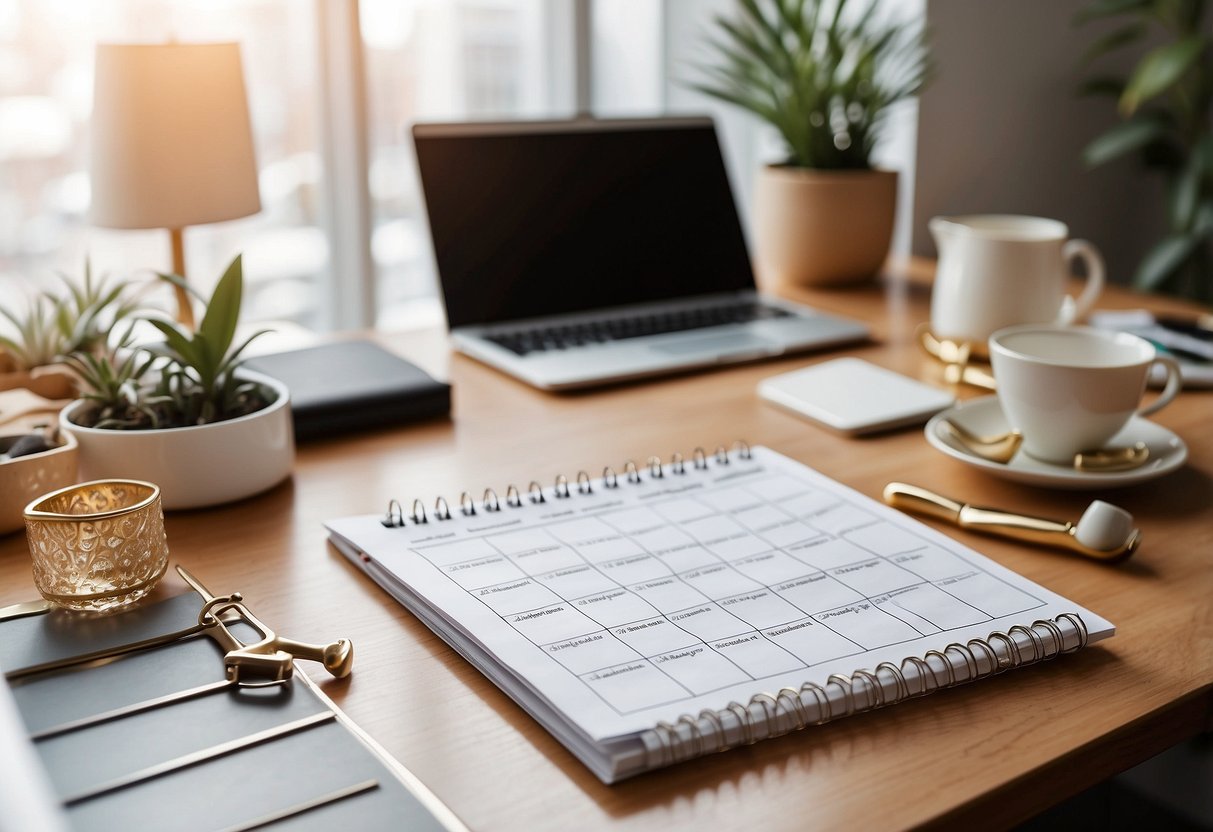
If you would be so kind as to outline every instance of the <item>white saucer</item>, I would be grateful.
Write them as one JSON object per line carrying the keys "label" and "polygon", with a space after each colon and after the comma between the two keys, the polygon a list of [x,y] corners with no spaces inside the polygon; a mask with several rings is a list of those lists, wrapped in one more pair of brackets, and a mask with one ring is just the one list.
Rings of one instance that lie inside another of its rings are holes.
{"label": "white saucer", "polygon": [[1109,442],[1108,446],[1130,446],[1137,442],[1145,442],[1150,454],[1146,464],[1132,470],[1108,472],[1085,472],[1037,460],[1029,456],[1021,449],[1009,463],[1003,464],[981,458],[965,447],[948,432],[942,422],[949,420],[978,435],[997,435],[1010,430],[995,395],[967,401],[938,414],[927,423],[925,433],[928,442],[942,452],[960,461],[1005,479],[1049,488],[1073,490],[1121,487],[1145,482],[1167,474],[1182,466],[1187,459],[1188,449],[1184,442],[1170,430],[1140,417],[1135,417]]}

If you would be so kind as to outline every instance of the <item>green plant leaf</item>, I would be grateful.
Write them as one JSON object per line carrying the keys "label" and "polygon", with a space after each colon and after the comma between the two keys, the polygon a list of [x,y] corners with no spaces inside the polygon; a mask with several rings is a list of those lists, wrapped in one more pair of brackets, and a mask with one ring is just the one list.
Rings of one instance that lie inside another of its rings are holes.
{"label": "green plant leaf", "polygon": [[1206,48],[1206,36],[1202,34],[1193,34],[1178,41],[1161,46],[1146,54],[1136,67],[1120,100],[1120,110],[1127,116],[1132,115],[1142,103],[1167,90],[1183,76]]}
{"label": "green plant leaf", "polygon": [[1085,66],[1102,56],[1142,39],[1148,31],[1148,26],[1143,20],[1135,23],[1112,31],[1096,39],[1083,54],[1080,60],[1080,65]]}
{"label": "green plant leaf", "polygon": [[156,272],[158,278],[174,286],[184,289],[186,293],[195,299],[205,303],[205,297],[183,277],[173,274]]}
{"label": "green plant leaf", "polygon": [[226,374],[233,372],[242,362],[239,357],[249,345],[256,339],[273,331],[269,329],[263,329],[255,332],[246,339],[236,348],[228,353],[223,362],[219,368],[218,372]]}
{"label": "green plant leaf", "polygon": [[1202,239],[1201,235],[1191,234],[1177,234],[1165,238],[1152,249],[1141,262],[1134,278],[1134,285],[1141,290],[1153,290],[1174,277],[1192,254]]}
{"label": "green plant leaf", "polygon": [[1118,124],[1091,142],[1082,152],[1082,158],[1088,168],[1099,166],[1130,152],[1142,148],[1151,142],[1161,138],[1166,134],[1166,129],[1162,123],[1154,119],[1138,118]]}
{"label": "green plant leaf", "polygon": [[1170,194],[1171,221],[1173,230],[1179,231],[1194,228],[1199,203],[1213,166],[1213,136],[1206,136],[1190,153],[1187,161],[1182,170],[1174,179]]}
{"label": "green plant leaf", "polygon": [[1153,0],[1096,0],[1086,8],[1077,13],[1074,18],[1074,22],[1079,24],[1100,18],[1130,12],[1150,13],[1154,4]]}
{"label": "green plant leaf", "polygon": [[205,337],[214,353],[215,360],[220,361],[230,348],[238,322],[242,299],[242,255],[237,255],[233,260],[217,284],[208,304],[198,332]]}
{"label": "green plant leaf", "polygon": [[1093,76],[1084,80],[1075,90],[1076,95],[1084,97],[1107,96],[1119,99],[1123,92],[1127,83],[1126,78],[1108,75]]}
{"label": "green plant leaf", "polygon": [[194,343],[173,324],[164,320],[153,318],[148,318],[149,323],[161,332],[165,337],[167,346],[181,362],[191,365],[195,364],[199,358]]}

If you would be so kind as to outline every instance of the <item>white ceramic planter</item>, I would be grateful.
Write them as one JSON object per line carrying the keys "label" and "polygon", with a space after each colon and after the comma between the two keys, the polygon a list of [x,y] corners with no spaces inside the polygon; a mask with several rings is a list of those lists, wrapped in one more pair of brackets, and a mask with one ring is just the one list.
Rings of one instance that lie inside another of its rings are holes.
{"label": "white ceramic planter", "polygon": [[776,289],[782,286],[825,286],[851,284],[871,279],[879,270],[889,251],[896,207],[897,173],[883,170],[854,170],[822,171],[770,165],[762,169],[756,181],[754,209],[755,266],[763,288]]}
{"label": "white ceramic planter", "polygon": [[76,437],[79,447],[81,481],[114,478],[145,480],[161,486],[164,509],[185,509],[211,506],[246,498],[269,489],[291,475],[295,450],[287,386],[266,376],[242,371],[240,377],[271,388],[277,395],[272,404],[259,411],[235,419],[199,426],[154,430],[111,430],[78,426],[71,420],[86,404],[76,400],[59,414],[61,427]]}

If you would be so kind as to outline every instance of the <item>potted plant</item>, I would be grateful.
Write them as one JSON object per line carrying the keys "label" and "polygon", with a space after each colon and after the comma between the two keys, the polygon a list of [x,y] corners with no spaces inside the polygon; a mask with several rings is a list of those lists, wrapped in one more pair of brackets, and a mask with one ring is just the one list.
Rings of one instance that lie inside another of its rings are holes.
{"label": "potted plant", "polygon": [[[66,358],[82,379],[84,394],[60,413],[60,424],[79,442],[82,479],[121,478],[147,480],[161,486],[164,508],[175,509],[209,506],[244,498],[268,489],[288,477],[293,466],[294,448],[288,390],[279,381],[241,369],[242,352],[261,331],[234,345],[242,294],[242,262],[238,255],[227,269],[207,302],[196,333],[164,318],[147,319],[166,338],[162,344],[134,346],[130,327],[102,353],[76,352]],[[161,276],[182,286],[179,278]]]}
{"label": "potted plant", "polygon": [[0,391],[21,388],[27,389],[47,399],[60,400],[73,398],[77,394],[76,377],[63,363],[63,357],[74,352],[95,351],[103,346],[112,327],[132,313],[137,305],[128,295],[129,284],[120,282],[111,287],[104,276],[94,282],[90,263],[85,260],[83,281],[79,286],[66,275],[59,275],[66,287],[66,295],[44,293],[33,297],[22,312],[0,307],[0,314],[9,323],[10,335],[0,333]]}
{"label": "potted plant", "polygon": [[1134,0],[1114,3],[1103,0],[1092,3],[1077,16],[1078,23],[1108,18],[1123,17],[1123,23],[1097,39],[1085,53],[1086,62],[1140,43],[1152,35],[1154,46],[1144,53],[1127,78],[1098,72],[1086,80],[1079,92],[1090,95],[1108,95],[1116,99],[1122,121],[1091,142],[1082,153],[1089,168],[1135,153],[1146,167],[1159,172],[1166,181],[1168,232],[1144,257],[1135,274],[1135,286],[1145,290],[1163,289],[1213,304],[1213,58],[1213,36],[1209,31],[1209,4],[1204,0],[1179,3],[1168,0]]}
{"label": "potted plant", "polygon": [[887,257],[895,217],[897,173],[871,167],[871,155],[891,105],[918,94],[928,77],[928,57],[921,32],[877,15],[878,0],[859,8],[825,0],[739,0],[739,18],[716,17],[718,36],[710,41],[721,62],[705,68],[709,81],[694,86],[703,93],[747,109],[776,128],[788,149],[785,162],[765,167],[758,177],[754,202],[755,256],[759,276],[764,282],[818,285],[853,283],[873,276]]}

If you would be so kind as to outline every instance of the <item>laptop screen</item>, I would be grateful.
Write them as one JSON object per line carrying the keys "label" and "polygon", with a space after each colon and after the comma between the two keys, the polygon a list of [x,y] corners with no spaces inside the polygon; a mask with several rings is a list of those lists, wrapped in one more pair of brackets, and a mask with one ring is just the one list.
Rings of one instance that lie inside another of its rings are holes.
{"label": "laptop screen", "polygon": [[713,125],[706,118],[659,121],[416,125],[413,133],[448,321],[451,328],[753,288],[755,281]]}

